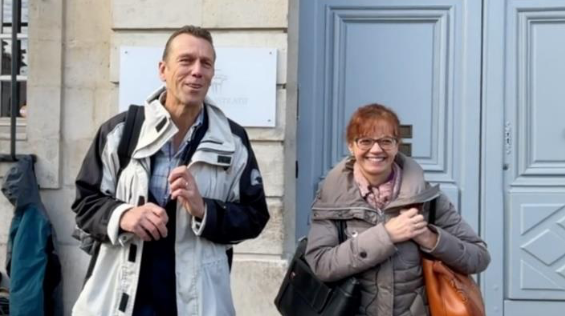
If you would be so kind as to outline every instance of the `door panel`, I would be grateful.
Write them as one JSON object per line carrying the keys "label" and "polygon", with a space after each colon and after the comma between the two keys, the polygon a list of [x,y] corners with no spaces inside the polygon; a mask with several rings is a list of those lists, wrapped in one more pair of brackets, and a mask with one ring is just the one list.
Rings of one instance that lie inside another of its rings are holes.
{"label": "door panel", "polygon": [[[565,122],[565,107],[562,102],[565,98],[565,35],[565,1],[521,1],[513,0],[507,2],[506,67],[506,89],[505,124],[506,142],[505,149],[507,170],[505,176],[507,238],[505,247],[508,255],[507,284],[507,300],[504,312],[515,310],[527,303],[516,300],[565,300]],[[546,301],[545,305],[554,310],[553,314],[544,313],[544,315],[562,315],[563,303]]]}
{"label": "door panel", "polygon": [[510,316],[524,316],[541,315],[545,316],[550,315],[563,315],[563,311],[565,310],[565,302],[555,302],[537,301],[533,301],[511,302],[507,301],[505,305],[505,315]]}
{"label": "door panel", "polygon": [[331,168],[348,154],[344,138],[345,128],[349,118],[357,107],[375,102],[390,106],[399,114],[402,124],[413,125],[413,138],[405,141],[412,144],[412,154],[424,169],[428,180],[440,184],[474,229],[478,229],[480,105],[481,1],[444,0],[412,1],[313,0],[300,2],[299,112],[298,135],[298,186],[297,237],[306,234],[310,207],[318,183]]}

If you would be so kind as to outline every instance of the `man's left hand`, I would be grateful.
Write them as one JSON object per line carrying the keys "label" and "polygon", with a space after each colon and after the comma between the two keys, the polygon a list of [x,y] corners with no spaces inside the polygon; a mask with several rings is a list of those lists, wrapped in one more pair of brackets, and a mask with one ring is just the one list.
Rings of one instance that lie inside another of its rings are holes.
{"label": "man's left hand", "polygon": [[172,170],[168,179],[171,192],[171,199],[176,200],[178,197],[178,200],[187,211],[189,213],[193,216],[202,219],[204,215],[204,201],[197,187],[195,180],[188,170],[186,166],[179,166]]}

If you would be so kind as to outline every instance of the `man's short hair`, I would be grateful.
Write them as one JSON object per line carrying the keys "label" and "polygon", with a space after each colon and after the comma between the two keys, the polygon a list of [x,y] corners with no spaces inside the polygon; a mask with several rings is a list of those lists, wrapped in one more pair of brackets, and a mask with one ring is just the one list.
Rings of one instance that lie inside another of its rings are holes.
{"label": "man's short hair", "polygon": [[[197,26],[189,25],[185,25],[171,34],[167,41],[163,52],[162,59],[164,62],[168,58],[171,42],[178,36],[182,34],[186,34],[191,35],[195,37],[203,39],[209,42],[212,46],[214,48],[213,44],[213,40],[210,32],[203,28]],[[215,49],[214,52],[215,55]]]}

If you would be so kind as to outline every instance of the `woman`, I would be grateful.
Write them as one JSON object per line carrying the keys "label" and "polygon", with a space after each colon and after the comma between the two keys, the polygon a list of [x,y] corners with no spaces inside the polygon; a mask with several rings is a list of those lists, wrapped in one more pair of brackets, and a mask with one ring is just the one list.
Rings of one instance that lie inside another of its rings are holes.
{"label": "woman", "polygon": [[[362,282],[362,296],[358,314],[385,316],[412,316],[429,315],[421,265],[421,251],[426,252],[439,259],[455,270],[468,274],[478,273],[486,269],[491,259],[484,242],[461,217],[445,195],[425,181],[422,168],[413,160],[398,152],[399,146],[399,119],[393,111],[379,104],[371,104],[359,108],[353,115],[347,127],[346,139],[351,155],[330,171],[314,202],[311,229],[309,233],[306,259],[316,275],[323,281],[332,282],[354,275]],[[346,220],[348,240],[339,245],[335,220]],[[430,201],[437,198],[435,226],[426,222]]]}

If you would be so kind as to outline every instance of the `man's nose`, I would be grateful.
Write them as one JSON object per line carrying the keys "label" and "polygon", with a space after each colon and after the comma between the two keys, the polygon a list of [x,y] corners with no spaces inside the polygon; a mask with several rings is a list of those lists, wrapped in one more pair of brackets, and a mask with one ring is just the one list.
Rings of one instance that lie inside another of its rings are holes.
{"label": "man's nose", "polygon": [[193,66],[192,73],[193,76],[200,77],[202,76],[203,66],[201,62],[200,61],[196,61]]}

